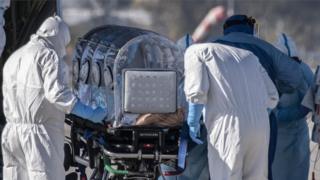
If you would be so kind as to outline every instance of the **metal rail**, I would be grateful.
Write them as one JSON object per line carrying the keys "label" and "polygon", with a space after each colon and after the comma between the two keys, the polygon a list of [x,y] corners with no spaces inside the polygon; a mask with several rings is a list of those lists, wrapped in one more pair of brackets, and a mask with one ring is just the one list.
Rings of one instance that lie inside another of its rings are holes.
{"label": "metal rail", "polygon": [[165,154],[161,154],[157,153],[153,154],[142,154],[142,152],[140,151],[137,153],[117,153],[111,152],[106,149],[103,149],[103,153],[108,156],[108,157],[112,159],[117,158],[135,159],[155,159],[159,160],[164,159],[177,159],[178,157],[177,155]]}

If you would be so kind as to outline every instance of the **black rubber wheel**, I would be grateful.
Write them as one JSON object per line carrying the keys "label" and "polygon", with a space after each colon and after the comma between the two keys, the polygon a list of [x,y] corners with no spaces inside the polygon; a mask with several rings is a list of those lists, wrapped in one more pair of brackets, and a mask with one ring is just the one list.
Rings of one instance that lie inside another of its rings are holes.
{"label": "black rubber wheel", "polygon": [[74,173],[71,173],[67,175],[66,176],[65,180],[78,180],[78,176],[76,172],[72,172]]}
{"label": "black rubber wheel", "polygon": [[68,171],[73,162],[73,159],[71,147],[68,143],[65,143],[64,146],[64,151],[65,155],[64,160],[64,165],[65,171]]}

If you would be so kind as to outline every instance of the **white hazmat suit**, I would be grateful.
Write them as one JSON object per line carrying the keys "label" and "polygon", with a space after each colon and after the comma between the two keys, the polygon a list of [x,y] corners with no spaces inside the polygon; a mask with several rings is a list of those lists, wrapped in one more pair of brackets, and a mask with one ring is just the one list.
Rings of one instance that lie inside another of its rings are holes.
{"label": "white hazmat suit", "polygon": [[5,23],[4,14],[6,10],[10,5],[10,0],[1,0],[0,3],[0,58],[1,56],[3,51],[6,43],[6,37],[5,32],[3,26],[4,28]]}
{"label": "white hazmat suit", "polygon": [[4,180],[61,180],[65,179],[65,173],[63,165],[64,155],[63,149],[64,137],[64,123],[65,113],[70,113],[77,100],[71,90],[61,83],[63,79],[61,63],[61,59],[65,54],[65,46],[70,42],[70,35],[68,27],[58,16],[48,18],[41,26],[35,35],[33,35],[28,43],[11,55],[5,64],[3,71],[3,84],[4,112],[7,122],[2,134],[2,148],[4,165],[3,170],[3,174]]}
{"label": "white hazmat suit", "polygon": [[205,118],[205,124],[208,131],[208,156],[210,176],[211,180],[267,180],[268,170],[269,121],[267,108],[272,108],[276,106],[278,99],[278,95],[277,90],[264,69],[260,64],[256,56],[248,51],[224,45],[212,43],[201,44],[193,45],[187,49],[185,56],[185,93],[189,102],[197,104],[204,104]]}

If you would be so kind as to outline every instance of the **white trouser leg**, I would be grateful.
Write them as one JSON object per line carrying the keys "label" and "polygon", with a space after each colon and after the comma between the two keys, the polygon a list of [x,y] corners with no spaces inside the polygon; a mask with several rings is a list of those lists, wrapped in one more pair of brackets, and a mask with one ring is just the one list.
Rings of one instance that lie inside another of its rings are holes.
{"label": "white trouser leg", "polygon": [[16,128],[11,128],[11,126],[7,124],[4,129],[2,135],[2,145],[3,167],[3,180],[28,180],[28,175],[26,165],[26,163],[19,139]]}

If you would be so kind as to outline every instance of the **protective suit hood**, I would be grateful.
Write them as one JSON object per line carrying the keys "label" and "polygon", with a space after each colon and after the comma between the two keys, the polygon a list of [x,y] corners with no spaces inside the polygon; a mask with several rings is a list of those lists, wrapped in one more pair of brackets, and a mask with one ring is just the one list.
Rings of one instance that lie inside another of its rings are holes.
{"label": "protective suit hood", "polygon": [[286,35],[285,33],[281,33],[278,37],[278,39],[275,45],[279,50],[291,57],[299,57],[299,54],[295,43],[291,37]]}
{"label": "protective suit hood", "polygon": [[68,27],[66,23],[58,16],[54,16],[46,19],[42,24],[36,33],[36,35],[45,39],[52,45],[54,49],[57,53],[59,57],[62,57],[66,55],[66,48],[65,50],[66,45],[70,42],[70,32]]}

